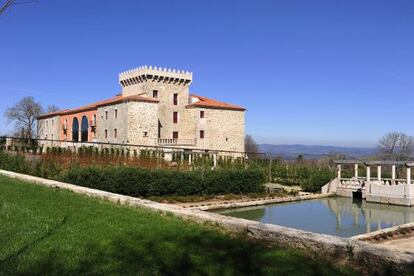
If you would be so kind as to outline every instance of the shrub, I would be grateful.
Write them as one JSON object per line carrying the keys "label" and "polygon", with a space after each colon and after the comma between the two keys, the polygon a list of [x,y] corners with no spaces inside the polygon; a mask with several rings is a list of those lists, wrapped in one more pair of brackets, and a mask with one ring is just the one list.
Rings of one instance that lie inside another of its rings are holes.
{"label": "shrub", "polygon": [[0,151],[0,169],[12,171],[20,173],[26,173],[26,174],[31,172],[31,167],[29,162],[25,160],[26,159],[22,156],[18,155],[11,155],[7,154],[2,151]]}
{"label": "shrub", "polygon": [[301,186],[304,191],[311,192],[320,192],[322,187],[323,186],[329,182],[334,178],[334,174],[331,172],[327,170],[319,170],[321,171],[316,171],[312,172],[309,178],[301,183]]}
{"label": "shrub", "polygon": [[62,181],[82,186],[99,189],[132,196],[159,196],[170,195],[183,196],[205,194],[224,194],[228,193],[239,194],[262,192],[264,180],[262,173],[258,171],[240,170],[228,171],[224,170],[210,171],[203,174],[199,171],[194,171],[188,172],[169,170],[156,170],[126,167],[72,167],[62,175]]}

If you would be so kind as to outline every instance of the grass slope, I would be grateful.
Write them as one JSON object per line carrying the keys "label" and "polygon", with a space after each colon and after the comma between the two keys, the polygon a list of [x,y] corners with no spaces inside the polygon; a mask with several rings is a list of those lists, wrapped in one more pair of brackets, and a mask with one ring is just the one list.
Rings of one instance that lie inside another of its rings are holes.
{"label": "grass slope", "polygon": [[185,222],[173,216],[164,216],[142,209],[132,209],[75,194],[68,191],[37,186],[0,176],[0,274],[6,275],[23,274],[58,274],[62,275],[73,274],[123,274],[216,275],[232,275],[295,274],[299,275],[344,274],[324,263],[310,260],[298,252],[287,250],[266,248],[261,245],[230,237],[210,227]]}

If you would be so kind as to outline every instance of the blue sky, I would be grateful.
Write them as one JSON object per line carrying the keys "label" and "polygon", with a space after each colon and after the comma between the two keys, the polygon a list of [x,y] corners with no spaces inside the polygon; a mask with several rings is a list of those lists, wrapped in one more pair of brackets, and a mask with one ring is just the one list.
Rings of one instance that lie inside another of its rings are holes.
{"label": "blue sky", "polygon": [[[373,146],[381,135],[391,131],[401,131],[414,136],[414,125],[411,119],[414,113],[414,1],[352,1],[292,1],[152,1],[114,0],[62,1],[40,0],[38,4],[17,6],[0,17],[0,113],[24,96],[31,95],[45,105],[54,104],[62,108],[74,107],[112,96],[120,91],[117,79],[119,72],[143,65],[152,65],[194,71],[191,92],[244,106],[249,110],[246,114],[246,130],[260,142],[279,144],[314,144],[356,146]],[[12,128],[0,115],[0,133],[7,133]]]}

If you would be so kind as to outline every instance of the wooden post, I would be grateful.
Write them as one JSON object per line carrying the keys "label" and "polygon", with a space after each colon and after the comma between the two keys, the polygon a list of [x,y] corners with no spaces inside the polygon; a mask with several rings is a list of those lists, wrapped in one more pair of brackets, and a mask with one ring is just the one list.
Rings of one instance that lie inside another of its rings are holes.
{"label": "wooden post", "polygon": [[269,181],[271,184],[273,179],[272,174],[272,158],[273,157],[269,156]]}
{"label": "wooden post", "polygon": [[217,166],[217,153],[214,153],[213,156],[213,167],[216,168]]}

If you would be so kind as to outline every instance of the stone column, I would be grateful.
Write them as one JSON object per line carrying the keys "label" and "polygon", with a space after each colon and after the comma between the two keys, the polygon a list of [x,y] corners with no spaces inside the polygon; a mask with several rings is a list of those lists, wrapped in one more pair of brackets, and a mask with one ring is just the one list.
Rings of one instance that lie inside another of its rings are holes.
{"label": "stone column", "polygon": [[396,165],[392,165],[392,180],[395,180],[396,178]]}
{"label": "stone column", "polygon": [[367,176],[366,177],[367,179],[365,180],[370,181],[371,179],[370,167],[368,164],[366,170]]}
{"label": "stone column", "polygon": [[341,179],[341,164],[338,164],[337,167],[337,175],[338,179]]}
{"label": "stone column", "polygon": [[357,180],[358,176],[358,164],[355,164],[354,167],[354,176]]}
{"label": "stone column", "polygon": [[381,181],[381,167],[379,164],[377,167],[377,175],[378,181]]}
{"label": "stone column", "polygon": [[193,164],[192,163],[192,155],[193,154],[189,153],[189,165]]}

